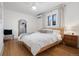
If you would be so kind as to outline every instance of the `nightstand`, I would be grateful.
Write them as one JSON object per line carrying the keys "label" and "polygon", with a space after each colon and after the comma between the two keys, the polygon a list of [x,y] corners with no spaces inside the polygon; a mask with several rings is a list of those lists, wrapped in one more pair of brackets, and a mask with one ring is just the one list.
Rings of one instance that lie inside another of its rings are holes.
{"label": "nightstand", "polygon": [[69,35],[65,34],[63,40],[64,44],[65,44],[69,46],[76,47],[78,47],[78,42],[79,40],[77,35]]}

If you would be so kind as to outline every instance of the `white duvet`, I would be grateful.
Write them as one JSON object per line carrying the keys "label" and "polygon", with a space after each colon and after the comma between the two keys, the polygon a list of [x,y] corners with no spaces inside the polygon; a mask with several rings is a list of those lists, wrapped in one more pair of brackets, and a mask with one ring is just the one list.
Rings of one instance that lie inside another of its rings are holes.
{"label": "white duvet", "polygon": [[36,55],[40,49],[48,45],[56,42],[57,41],[63,40],[61,39],[61,35],[60,34],[56,32],[50,33],[45,33],[35,32],[37,33],[33,33],[29,35],[25,34],[20,35],[19,37],[19,41],[21,41],[28,45],[31,49],[31,53],[34,55]]}

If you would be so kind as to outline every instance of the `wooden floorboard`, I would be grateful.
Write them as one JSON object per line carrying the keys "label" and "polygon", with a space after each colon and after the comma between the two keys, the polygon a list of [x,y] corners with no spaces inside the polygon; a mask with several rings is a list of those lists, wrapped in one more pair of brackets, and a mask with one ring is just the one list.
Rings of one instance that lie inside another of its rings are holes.
{"label": "wooden floorboard", "polygon": [[[24,45],[19,43],[17,40],[8,40],[4,42],[4,47],[3,56],[32,56],[32,55]],[[70,47],[62,44],[55,46],[50,48],[43,52],[37,55],[38,56],[79,56],[79,49],[77,48]]]}

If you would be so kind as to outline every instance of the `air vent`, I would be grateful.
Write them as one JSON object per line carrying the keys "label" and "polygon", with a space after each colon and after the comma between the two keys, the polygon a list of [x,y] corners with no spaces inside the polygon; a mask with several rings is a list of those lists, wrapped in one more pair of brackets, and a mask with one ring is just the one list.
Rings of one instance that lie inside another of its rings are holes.
{"label": "air vent", "polygon": [[43,15],[39,14],[38,13],[37,18],[41,18],[42,16]]}

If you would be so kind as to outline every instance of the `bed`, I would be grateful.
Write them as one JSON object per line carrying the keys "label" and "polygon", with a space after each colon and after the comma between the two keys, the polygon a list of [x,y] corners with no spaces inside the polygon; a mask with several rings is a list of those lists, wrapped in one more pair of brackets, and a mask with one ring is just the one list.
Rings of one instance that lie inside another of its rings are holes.
{"label": "bed", "polygon": [[[36,54],[40,53],[45,50],[61,42],[62,40],[62,35],[61,35],[63,31],[64,30],[58,29],[53,28],[55,29],[48,28],[50,29],[46,29],[46,33],[45,31],[44,33],[45,29],[44,31],[39,31],[31,34],[27,34],[25,33],[21,34],[18,38],[19,41],[24,44],[33,55],[38,55]],[[52,32],[52,30],[53,30],[53,31]]]}

